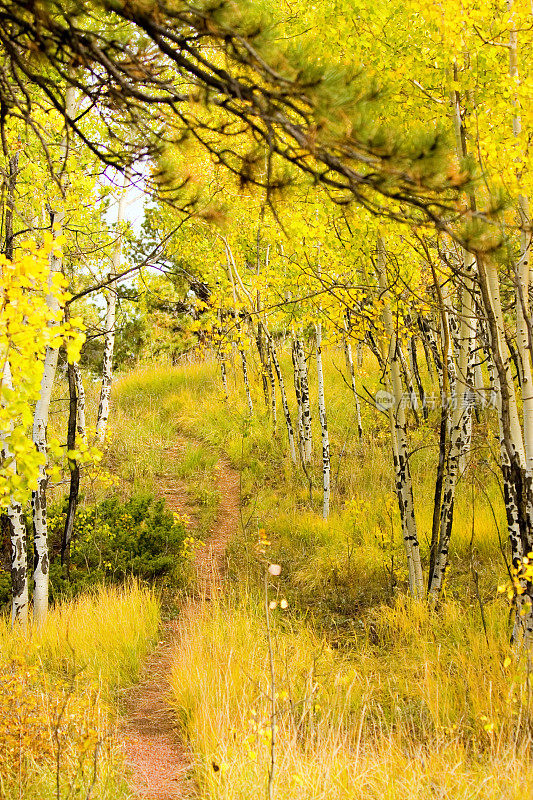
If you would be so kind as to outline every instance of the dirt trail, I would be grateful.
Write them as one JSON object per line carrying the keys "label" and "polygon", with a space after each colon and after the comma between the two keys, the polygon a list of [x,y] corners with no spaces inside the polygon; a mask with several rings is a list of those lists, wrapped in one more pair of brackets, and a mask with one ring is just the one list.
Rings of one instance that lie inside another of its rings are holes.
{"label": "dirt trail", "polygon": [[[192,755],[180,739],[169,700],[170,688],[169,680],[173,653],[179,644],[181,632],[180,620],[188,619],[197,612],[201,604],[222,590],[225,567],[225,552],[228,541],[239,526],[239,474],[221,459],[216,466],[216,484],[221,497],[217,518],[207,539],[205,547],[198,551],[195,562],[197,577],[198,596],[188,600],[180,612],[180,617],[165,624],[160,642],[146,664],[141,682],[128,693],[126,704],[127,711],[124,723],[124,734],[127,760],[132,772],[132,787],[136,796],[145,800],[182,800],[195,797],[195,786],[192,778]],[[174,511],[187,512],[187,492],[184,483],[168,476],[161,476],[159,494],[166,499],[168,507]],[[186,443],[180,441],[170,452],[178,460]]]}

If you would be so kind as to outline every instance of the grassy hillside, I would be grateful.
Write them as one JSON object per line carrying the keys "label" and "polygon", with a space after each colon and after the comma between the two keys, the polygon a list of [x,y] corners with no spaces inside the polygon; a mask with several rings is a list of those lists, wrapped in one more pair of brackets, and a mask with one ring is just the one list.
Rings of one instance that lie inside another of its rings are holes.
{"label": "grassy hillside", "polygon": [[[368,404],[364,412],[365,440],[358,443],[351,395],[339,375],[340,353],[325,358],[334,482],[333,514],[327,523],[320,518],[319,461],[315,455],[311,498],[306,478],[288,459],[283,418],[274,435],[255,384],[256,415],[249,421],[237,372],[228,404],[222,397],[216,363],[141,370],[121,380],[115,395],[115,448],[129,466],[130,481],[152,481],[151,464],[177,434],[197,443],[187,451],[180,472],[203,482],[208,493],[214,453],[224,453],[241,471],[242,526],[230,548],[231,595],[190,621],[185,642],[176,653],[173,675],[175,709],[197,757],[197,774],[204,798],[249,798],[265,792],[271,756],[272,698],[275,694],[276,798],[377,798],[385,797],[522,798],[532,793],[533,777],[525,757],[529,747],[530,703],[522,664],[517,666],[508,645],[508,606],[496,588],[506,575],[497,526],[504,530],[504,511],[491,466],[490,418],[481,418],[474,432],[472,466],[459,486],[446,599],[437,613],[409,602],[385,419]],[[426,559],[432,509],[436,420],[426,430],[411,430],[418,523]],[[271,578],[268,589],[271,635],[267,635],[263,578],[269,561],[282,565],[280,579]],[[374,388],[370,364],[360,378],[371,394]],[[270,675],[269,648],[274,662],[274,687]],[[319,450],[315,418],[315,452]]]}

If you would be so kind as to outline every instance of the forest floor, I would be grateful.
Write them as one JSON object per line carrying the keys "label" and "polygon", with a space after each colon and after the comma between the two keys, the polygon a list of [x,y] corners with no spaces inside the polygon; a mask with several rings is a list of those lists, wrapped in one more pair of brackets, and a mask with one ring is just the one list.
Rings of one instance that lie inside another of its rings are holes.
{"label": "forest floor", "polygon": [[[185,622],[200,612],[202,606],[223,589],[224,576],[226,571],[225,552],[229,540],[240,524],[240,475],[221,458],[215,466],[216,485],[220,498],[216,520],[209,532],[205,545],[197,551],[195,559],[195,594],[189,597],[181,608],[178,617],[165,622],[158,645],[146,662],[141,681],[128,692],[125,703],[124,738],[127,762],[131,771],[133,792],[143,800],[178,800],[195,797],[196,791],[193,778],[193,757],[180,735],[170,701],[170,676],[173,658],[178,651]],[[168,508],[174,512],[185,513],[192,517],[188,503],[187,483],[170,475],[161,475],[157,493],[165,499]],[[189,440],[179,440],[167,453],[173,460],[180,459]]]}

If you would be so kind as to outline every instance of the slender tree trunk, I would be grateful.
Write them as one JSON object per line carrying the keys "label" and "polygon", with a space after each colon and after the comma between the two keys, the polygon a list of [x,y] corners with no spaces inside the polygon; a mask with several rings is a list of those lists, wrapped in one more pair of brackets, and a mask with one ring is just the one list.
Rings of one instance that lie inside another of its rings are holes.
{"label": "slender tree trunk", "polygon": [[[34,564],[33,617],[36,624],[40,625],[46,620],[48,609],[49,569],[48,538],[46,496],[48,477],[46,469],[47,449],[47,430],[49,411],[58,358],[58,348],[47,347],[44,364],[40,395],[36,405],[33,423],[33,440],[37,451],[43,455],[46,463],[40,468],[37,489],[32,494],[33,525],[34,531]],[[65,216],[64,208],[50,213],[52,233],[56,237],[62,234]],[[75,106],[75,89],[69,85],[66,90],[65,104],[67,116],[72,117]],[[62,269],[62,259],[51,253],[50,260],[50,278]],[[68,154],[66,133],[60,147],[64,162]],[[59,310],[56,298],[50,293],[48,300],[49,307],[55,311]]]}
{"label": "slender tree trunk", "polygon": [[223,357],[220,360],[220,364],[222,384],[224,393],[224,398],[226,402],[229,400],[227,378],[226,363]]}
{"label": "slender tree trunk", "polygon": [[[483,259],[480,263],[479,282],[489,330],[491,352],[497,378],[497,391],[502,447],[502,469],[509,534],[514,568],[520,570],[523,557],[533,550],[532,499],[532,476],[526,465],[526,458],[519,418],[514,383],[512,379],[509,354],[506,349],[504,331],[504,319],[501,304],[498,273],[495,265]],[[517,612],[513,637],[517,639],[518,631],[522,632],[526,646],[530,647],[533,636],[533,586],[530,580],[521,580],[521,594],[517,599]]]}
{"label": "slender tree trunk", "polygon": [[267,366],[270,390],[271,410],[273,432],[276,432],[277,426],[277,404],[276,389],[274,373],[272,366],[271,351],[267,339],[266,348],[266,354]]}
{"label": "slender tree trunk", "polygon": [[468,434],[468,420],[471,414],[471,395],[472,389],[467,382],[475,338],[475,314],[473,294],[474,288],[475,260],[470,254],[465,252],[464,271],[465,275],[463,288],[458,341],[459,356],[457,370],[455,370],[455,393],[452,406],[449,448],[447,458],[447,465],[440,516],[440,523],[438,552],[430,584],[430,595],[437,600],[442,589],[448,564],[449,546],[452,531],[455,493],[459,472],[459,464]]}
{"label": "slender tree trunk", "polygon": [[428,421],[428,411],[425,393],[420,374],[418,365],[418,361],[416,341],[416,337],[413,335],[410,337],[409,350],[411,371],[414,377],[417,387],[423,414],[424,420]]}
{"label": "slender tree trunk", "polygon": [[[28,574],[27,551],[27,533],[22,506],[19,502],[12,499],[6,512],[10,535],[11,566],[12,608],[11,619],[13,625],[20,625],[26,630],[28,619]],[[3,251],[7,259],[11,261],[13,257],[13,225],[15,201],[15,190],[19,167],[19,154],[15,153],[9,160],[9,176],[7,186],[6,206],[4,221],[5,238]],[[10,366],[7,352],[4,356],[4,365],[2,375],[2,384],[5,388],[13,390]],[[8,449],[5,439],[1,436],[1,456],[4,461],[12,460],[12,469],[16,473],[16,457]]]}
{"label": "slender tree trunk", "polygon": [[296,334],[294,340],[295,346],[296,360],[299,377],[300,396],[302,413],[303,435],[303,449],[304,461],[306,464],[310,462],[312,453],[312,440],[311,415],[308,381],[308,373],[306,360],[303,345],[299,337]]}
{"label": "slender tree trunk", "polygon": [[417,426],[419,424],[419,420],[417,411],[418,407],[418,400],[413,383],[413,379],[408,362],[399,343],[398,344],[398,355],[404,377],[405,385],[406,385],[409,398],[410,407],[413,412]]}
{"label": "slender tree trunk", "polygon": [[322,327],[320,322],[316,326],[316,350],[317,372],[319,417],[321,429],[322,447],[323,483],[323,519],[327,519],[329,515],[330,497],[330,452],[326,410],[322,358]]}
{"label": "slender tree trunk", "polygon": [[[11,562],[12,606],[11,620],[13,625],[21,625],[25,630],[28,622],[28,574],[27,551],[27,534],[23,511],[21,503],[12,499],[6,511],[10,530]],[[1,456],[3,461],[12,461],[12,469],[16,473],[16,457],[11,453],[3,436],[1,440]],[[9,390],[13,389],[9,362],[5,356],[2,378],[2,385]]]}
{"label": "slender tree trunk", "polygon": [[80,472],[77,460],[69,454],[76,448],[76,431],[78,414],[77,413],[78,399],[76,385],[75,366],[69,363],[68,368],[69,400],[69,413],[67,439],[68,462],[70,474],[70,482],[69,499],[61,546],[61,565],[66,564],[68,573],[70,564],[70,549],[79,494]]}
{"label": "slender tree trunk", "polygon": [[302,463],[305,463],[304,446],[304,437],[303,416],[299,368],[295,340],[292,340],[291,351],[293,366],[294,382],[297,410],[298,442],[299,450]]}
{"label": "slender tree trunk", "polygon": [[[113,362],[116,326],[117,290],[117,282],[113,280],[109,285],[106,294],[107,307],[106,311],[104,349],[101,387],[96,426],[96,434],[98,440],[102,445],[106,437],[110,408],[110,398],[113,375]],[[124,175],[124,185],[118,201],[117,216],[117,239],[112,258],[112,269],[109,277],[113,278],[119,273],[122,261],[122,243],[123,233],[121,229],[126,205],[126,188],[128,181],[128,174]]]}
{"label": "slender tree trunk", "polygon": [[428,324],[419,313],[417,320],[418,327],[421,333],[421,339],[424,351],[424,353],[430,379],[433,379],[433,368],[429,343],[428,332]]}
{"label": "slender tree trunk", "polygon": [[75,362],[72,366],[74,372],[77,400],[77,433],[82,440],[85,440],[87,436],[86,429],[86,418],[85,413],[86,405],[85,392],[83,384],[83,380],[79,365]]}
{"label": "slender tree trunk", "polygon": [[[47,347],[45,355],[40,394],[35,408],[33,424],[33,439],[36,449],[44,457],[44,463],[40,468],[37,489],[32,492],[32,502],[34,537],[34,564],[33,617],[36,624],[40,625],[46,620],[48,609],[49,561],[48,546],[47,507],[46,495],[48,479],[46,466],[47,454],[47,431],[49,411],[58,360],[58,348]],[[61,234],[64,218],[64,211],[51,215],[51,226],[55,236]],[[50,277],[61,270],[63,260],[52,254],[50,258]],[[50,294],[48,302],[51,309],[57,311],[59,307],[54,296]]]}
{"label": "slender tree trunk", "polygon": [[253,403],[250,388],[246,355],[244,350],[241,346],[239,350],[241,361],[243,375],[243,379],[245,390],[248,408],[250,416],[253,415]]}
{"label": "slender tree trunk", "polygon": [[346,322],[345,325],[345,333],[343,337],[343,342],[346,362],[348,373],[350,377],[351,385],[354,396],[356,412],[356,416],[358,431],[358,436],[361,441],[363,434],[361,412],[359,399],[357,391],[351,345],[348,336]]}
{"label": "slender tree trunk", "polygon": [[357,348],[356,352],[357,358],[357,365],[358,369],[362,369],[363,363],[363,355],[362,351],[363,347],[363,344],[360,340],[357,344]]}
{"label": "slender tree trunk", "polygon": [[295,465],[297,460],[292,422],[285,389],[284,380],[274,344],[270,335],[268,339],[271,356],[274,366],[279,385],[283,411],[286,423],[291,459]]}
{"label": "slender tree trunk", "polygon": [[269,394],[268,357],[260,321],[258,321],[257,328],[254,333],[256,343],[260,361],[261,378],[266,412],[269,416],[271,409],[271,398]]}
{"label": "slender tree trunk", "polygon": [[385,271],[385,249],[381,236],[378,236],[378,256],[376,262],[381,297],[385,302],[383,309],[383,323],[388,342],[388,352],[383,353],[383,361],[387,364],[386,375],[387,388],[391,395],[392,401],[389,407],[389,415],[396,480],[396,486],[403,536],[408,568],[410,593],[414,598],[422,598],[424,594],[424,585],[418,537],[415,518],[413,491],[407,443],[406,424],[400,368],[397,350],[397,336],[388,299],[388,289]]}

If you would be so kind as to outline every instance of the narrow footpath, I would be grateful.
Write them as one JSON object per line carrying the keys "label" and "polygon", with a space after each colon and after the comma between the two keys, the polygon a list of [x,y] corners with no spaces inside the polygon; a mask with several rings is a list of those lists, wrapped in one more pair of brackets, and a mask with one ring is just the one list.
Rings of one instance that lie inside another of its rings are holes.
{"label": "narrow footpath", "polygon": [[[129,691],[126,700],[126,713],[123,726],[126,755],[132,776],[132,788],[135,796],[141,800],[188,800],[197,796],[193,775],[193,757],[177,729],[170,701],[170,673],[173,656],[179,647],[183,622],[198,612],[201,605],[222,591],[225,571],[225,553],[228,542],[239,526],[239,474],[221,459],[215,467],[217,488],[221,497],[217,517],[205,544],[197,553],[195,561],[197,594],[189,599],[181,609],[179,617],[164,624],[159,644],[146,662],[141,682]],[[162,476],[158,494],[164,498],[170,510],[178,512],[187,511],[187,495],[182,483],[168,476]],[[183,448],[178,443],[171,452],[178,460]]]}

